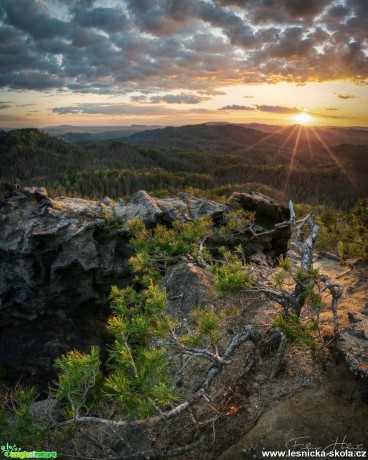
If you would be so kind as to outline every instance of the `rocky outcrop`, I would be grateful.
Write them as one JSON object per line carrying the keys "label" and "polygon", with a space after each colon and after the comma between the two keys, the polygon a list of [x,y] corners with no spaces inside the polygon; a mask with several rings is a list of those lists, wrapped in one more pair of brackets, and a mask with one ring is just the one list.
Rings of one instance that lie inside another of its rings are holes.
{"label": "rocky outcrop", "polygon": [[352,371],[363,379],[368,383],[368,307],[366,309],[360,312],[348,313],[350,323],[349,327],[343,329],[340,334],[337,344],[337,348]]}
{"label": "rocky outcrop", "polygon": [[[111,285],[126,286],[132,279],[128,261],[133,252],[129,244],[129,220],[142,219],[149,228],[161,223],[169,226],[176,219],[183,221],[195,219],[209,213],[219,225],[229,210],[229,206],[198,198],[183,193],[174,197],[159,199],[153,198],[143,191],[138,192],[128,204],[107,198],[98,202],[66,197],[51,199],[43,188],[28,187],[11,192],[0,204],[0,366],[5,367],[10,378],[17,379],[22,375],[43,380],[52,373],[52,364],[55,358],[71,348],[88,349],[91,344],[100,345],[105,343],[105,322],[109,311],[109,296]],[[265,223],[262,216],[267,217],[267,228],[282,219],[287,211],[279,205],[270,200],[271,211],[267,211],[267,199],[258,195],[238,194],[231,202],[231,207],[248,206],[257,213],[255,218]],[[275,254],[283,252],[288,236],[287,230],[280,237],[284,243],[280,244],[274,235],[249,247],[248,252],[263,250]],[[192,283],[193,274],[193,266],[188,273],[188,283]],[[175,295],[174,277],[168,286]],[[193,296],[200,302],[200,290]]]}
{"label": "rocky outcrop", "polygon": [[[250,193],[233,193],[229,200],[229,205],[230,209],[235,210],[241,209],[255,213],[255,224],[254,229],[260,233],[264,230],[272,229],[276,223],[287,221],[290,219],[290,210],[271,198],[259,193],[253,192]],[[245,254],[248,256],[257,252],[262,252],[272,257],[286,253],[288,242],[291,236],[290,228],[280,228],[270,234],[266,234],[256,238],[251,238],[249,234],[241,235],[235,238],[230,242],[234,246],[245,243]]]}

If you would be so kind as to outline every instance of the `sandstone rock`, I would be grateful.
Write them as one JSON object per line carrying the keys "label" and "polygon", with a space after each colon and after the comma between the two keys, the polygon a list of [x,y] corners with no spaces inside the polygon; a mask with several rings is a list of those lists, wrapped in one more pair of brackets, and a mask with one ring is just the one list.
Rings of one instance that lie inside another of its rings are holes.
{"label": "sandstone rock", "polygon": [[368,307],[366,309],[360,312],[349,313],[348,315],[351,325],[341,331],[337,344],[337,348],[342,355],[346,362],[354,373],[359,376],[368,383]]}
{"label": "sandstone rock", "polygon": [[126,217],[128,220],[137,219],[142,219],[148,224],[157,224],[155,223],[169,224],[176,220],[183,222],[196,219],[206,214],[211,214],[215,219],[220,218],[228,211],[228,207],[210,200],[197,198],[185,193],[181,193],[174,197],[159,199],[150,196],[144,191],[138,191],[126,207]]}
{"label": "sandstone rock", "polygon": [[270,228],[274,226],[275,223],[281,222],[289,220],[290,216],[289,209],[272,199],[262,194],[254,192],[249,193],[233,193],[229,200],[229,206],[233,209],[243,209],[257,213],[256,214],[256,223],[266,228]]}

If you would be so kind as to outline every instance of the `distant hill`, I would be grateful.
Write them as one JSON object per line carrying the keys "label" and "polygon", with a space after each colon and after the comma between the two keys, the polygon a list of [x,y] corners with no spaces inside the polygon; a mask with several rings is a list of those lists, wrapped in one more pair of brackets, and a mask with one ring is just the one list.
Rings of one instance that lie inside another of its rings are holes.
{"label": "distant hill", "polygon": [[[232,148],[238,147],[240,142],[240,148],[256,138],[256,134],[247,137],[236,128],[246,128],[262,133],[279,135],[278,139],[285,139],[295,126],[283,126],[258,123],[248,123],[240,124],[224,122],[208,122],[203,124],[175,127],[168,127],[153,125],[107,126],[82,126],[64,125],[41,128],[44,132],[68,142],[78,142],[99,141],[131,138],[130,142],[142,145],[159,145],[163,147],[175,147],[187,149],[203,150],[202,147],[209,139],[210,143],[206,146],[217,149],[217,143],[221,150],[229,139],[229,131],[232,136],[231,142]],[[313,128],[329,146],[344,144],[368,145],[368,128],[360,127],[315,127],[307,130],[311,134],[309,141],[313,143],[317,140],[313,133]],[[302,128],[299,142],[308,142],[306,131]],[[135,136],[146,131],[154,132]],[[277,146],[276,138],[271,142]],[[226,135],[226,140],[221,138]]]}
{"label": "distant hill", "polygon": [[[257,130],[234,124],[206,124],[189,125],[178,127],[168,127],[146,131],[134,134],[127,138],[128,142],[133,144],[146,145],[197,151],[225,152],[235,149],[254,144],[260,141],[265,137],[263,133]],[[279,144],[281,140],[276,138],[273,142],[273,145]]]}
{"label": "distant hill", "polygon": [[[276,148],[284,143],[290,134],[294,131],[298,132],[299,125],[293,125],[284,127],[255,123],[247,124],[217,123],[206,123],[202,124],[177,127],[169,127],[136,133],[127,138],[129,143],[144,145],[153,145],[163,147],[200,150],[218,150],[222,151],[251,145],[259,141],[264,140],[261,148]],[[318,136],[329,146],[344,144],[368,145],[368,130],[356,128],[324,127],[305,128],[301,126],[299,138],[299,143],[306,147],[310,144],[315,145],[320,144]],[[266,138],[265,133],[274,135]]]}
{"label": "distant hill", "polygon": [[58,126],[43,127],[41,130],[51,135],[69,142],[78,142],[93,141],[117,139],[122,139],[131,135],[145,130],[156,129],[160,127],[159,125],[141,125],[119,126],[83,126],[62,125]]}
{"label": "distant hill", "polygon": [[[123,140],[96,141],[86,132],[83,142],[65,142],[37,129],[12,130],[7,132],[0,132],[0,190],[9,189],[12,184],[46,186],[51,196],[63,195],[98,199],[107,195],[113,198],[128,198],[141,188],[161,196],[187,190],[191,193],[217,199],[224,199],[233,191],[259,191],[280,200],[292,200],[316,205],[322,204],[342,210],[349,210],[359,197],[368,196],[368,145],[357,145],[353,143],[343,143],[332,146],[337,138],[336,131],[322,128],[314,131],[294,126],[286,127],[273,133],[267,133],[251,128],[233,124],[201,124],[148,130],[134,134]],[[359,130],[346,130],[351,136]]]}

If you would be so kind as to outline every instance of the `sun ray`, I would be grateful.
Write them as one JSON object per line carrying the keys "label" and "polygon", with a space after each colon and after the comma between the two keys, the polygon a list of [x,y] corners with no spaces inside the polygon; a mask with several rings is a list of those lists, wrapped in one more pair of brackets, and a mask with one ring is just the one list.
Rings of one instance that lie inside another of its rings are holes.
{"label": "sun ray", "polygon": [[308,148],[311,160],[314,156],[314,154],[311,145],[311,143],[309,133],[309,128],[303,127],[304,129],[306,140],[307,140]]}
{"label": "sun ray", "polygon": [[318,140],[335,163],[341,170],[346,177],[356,190],[358,187],[353,177],[348,172],[341,162],[334,153],[331,149],[325,142],[315,129],[311,127],[312,131],[317,139]]}
{"label": "sun ray", "polygon": [[255,147],[256,146],[262,143],[276,135],[287,129],[287,127],[281,127],[279,130],[266,136],[260,140],[244,149],[244,151],[248,151]]}
{"label": "sun ray", "polygon": [[298,147],[302,126],[299,125],[298,134],[297,132],[296,140],[294,146],[293,151],[290,158],[289,166],[286,178],[284,188],[285,193],[289,184],[289,181],[292,169],[294,165],[294,162]]}
{"label": "sun ray", "polygon": [[293,129],[288,136],[281,146],[279,148],[277,151],[277,155],[282,149],[282,148],[286,146],[286,145],[289,141],[292,136],[295,132],[298,126],[299,125],[295,125]]}

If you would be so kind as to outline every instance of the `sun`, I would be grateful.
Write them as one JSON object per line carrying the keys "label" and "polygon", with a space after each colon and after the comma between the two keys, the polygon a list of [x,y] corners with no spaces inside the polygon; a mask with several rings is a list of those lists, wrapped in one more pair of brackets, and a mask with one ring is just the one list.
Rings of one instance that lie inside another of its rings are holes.
{"label": "sun", "polygon": [[299,124],[304,125],[310,123],[313,119],[311,116],[304,112],[294,116],[293,119],[294,120]]}

